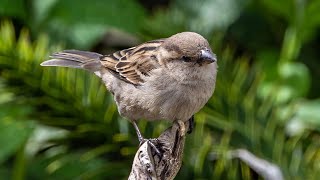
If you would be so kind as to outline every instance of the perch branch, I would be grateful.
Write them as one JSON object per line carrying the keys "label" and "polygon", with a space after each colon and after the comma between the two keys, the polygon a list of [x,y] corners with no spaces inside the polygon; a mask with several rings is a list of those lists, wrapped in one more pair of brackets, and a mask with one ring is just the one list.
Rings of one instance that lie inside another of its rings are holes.
{"label": "perch branch", "polygon": [[[180,121],[178,121],[165,131],[156,139],[147,140],[141,145],[137,151],[132,165],[132,169],[128,179],[131,180],[152,180],[161,179],[170,180],[174,178],[177,174],[180,169],[182,162],[183,152],[185,141],[185,135],[186,129],[188,122],[184,123]],[[157,154],[153,148],[148,144],[151,142],[160,150],[162,155]]]}

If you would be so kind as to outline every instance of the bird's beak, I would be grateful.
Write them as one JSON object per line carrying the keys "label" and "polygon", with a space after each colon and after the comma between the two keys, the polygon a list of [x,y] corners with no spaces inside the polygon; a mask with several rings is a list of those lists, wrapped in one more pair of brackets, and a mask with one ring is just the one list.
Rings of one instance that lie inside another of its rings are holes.
{"label": "bird's beak", "polygon": [[201,53],[200,58],[203,62],[208,64],[212,63],[216,61],[216,55],[212,53],[212,52],[207,49],[205,50],[201,50]]}

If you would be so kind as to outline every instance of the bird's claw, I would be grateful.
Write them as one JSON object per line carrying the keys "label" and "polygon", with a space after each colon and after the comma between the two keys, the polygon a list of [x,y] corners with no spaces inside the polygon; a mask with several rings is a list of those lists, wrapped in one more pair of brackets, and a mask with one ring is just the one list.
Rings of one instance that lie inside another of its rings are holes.
{"label": "bird's claw", "polygon": [[138,145],[140,146],[146,142],[147,142],[150,147],[152,148],[156,155],[157,155],[161,158],[163,155],[163,154],[157,147],[154,142],[158,142],[158,139],[147,139],[141,138],[143,139],[139,139],[140,144]]}
{"label": "bird's claw", "polygon": [[180,137],[186,136],[185,135],[187,131],[186,132],[186,127],[184,122],[180,120],[177,120],[176,122],[179,127],[179,131]]}

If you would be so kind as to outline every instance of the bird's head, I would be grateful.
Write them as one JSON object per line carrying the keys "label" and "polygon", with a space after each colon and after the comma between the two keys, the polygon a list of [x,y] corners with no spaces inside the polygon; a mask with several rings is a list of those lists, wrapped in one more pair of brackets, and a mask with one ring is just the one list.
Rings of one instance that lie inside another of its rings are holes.
{"label": "bird's head", "polygon": [[173,60],[176,61],[183,61],[187,63],[194,64],[204,65],[209,64],[216,62],[216,56],[212,51],[208,42],[205,38],[198,34],[193,32],[183,32],[174,35],[166,39],[162,45],[161,45],[162,56],[169,61]]}

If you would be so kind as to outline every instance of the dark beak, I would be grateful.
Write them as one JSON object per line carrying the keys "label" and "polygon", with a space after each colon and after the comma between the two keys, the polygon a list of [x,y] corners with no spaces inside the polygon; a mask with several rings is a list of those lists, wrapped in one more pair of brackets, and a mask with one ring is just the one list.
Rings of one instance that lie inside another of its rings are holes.
{"label": "dark beak", "polygon": [[211,51],[207,49],[205,50],[201,50],[200,60],[204,62],[209,64],[215,62],[216,60],[216,55],[211,52]]}

